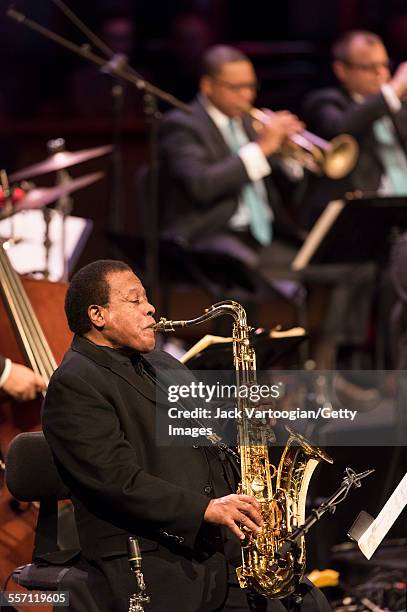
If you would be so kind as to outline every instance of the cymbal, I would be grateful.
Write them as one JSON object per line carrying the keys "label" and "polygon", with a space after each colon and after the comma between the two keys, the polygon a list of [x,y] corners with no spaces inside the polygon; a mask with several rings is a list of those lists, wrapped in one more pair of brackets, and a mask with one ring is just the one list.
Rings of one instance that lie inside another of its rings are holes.
{"label": "cymbal", "polygon": [[35,188],[29,191],[15,204],[11,210],[0,210],[0,220],[4,219],[24,210],[29,210],[41,208],[56,201],[61,198],[77,190],[85,187],[99,180],[104,176],[105,172],[94,172],[68,182],[68,183],[49,188]]}
{"label": "cymbal", "polygon": [[9,180],[13,182],[38,176],[39,175],[64,169],[69,167],[110,153],[114,148],[110,145],[105,146],[86,149],[75,152],[63,151],[52,154],[49,158],[43,161],[27,167],[10,175]]}

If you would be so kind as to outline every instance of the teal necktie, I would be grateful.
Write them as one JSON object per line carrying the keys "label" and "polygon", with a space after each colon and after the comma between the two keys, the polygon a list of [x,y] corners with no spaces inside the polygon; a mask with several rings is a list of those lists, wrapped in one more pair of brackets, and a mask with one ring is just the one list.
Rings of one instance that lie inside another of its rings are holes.
{"label": "teal necktie", "polygon": [[379,153],[385,169],[385,173],[389,179],[392,189],[394,195],[407,195],[407,160],[397,140],[394,132],[389,124],[390,118],[384,117],[375,121],[373,125],[374,132],[376,139],[379,143]]}
{"label": "teal necktie", "polygon": [[[272,229],[268,214],[266,202],[262,199],[256,191],[255,184],[251,182],[243,186],[241,194],[241,199],[248,209],[250,214],[250,231],[259,243],[265,246],[271,244],[272,238]],[[236,131],[237,127],[231,118],[228,123],[227,140],[229,146],[233,152],[238,152],[240,147]]]}

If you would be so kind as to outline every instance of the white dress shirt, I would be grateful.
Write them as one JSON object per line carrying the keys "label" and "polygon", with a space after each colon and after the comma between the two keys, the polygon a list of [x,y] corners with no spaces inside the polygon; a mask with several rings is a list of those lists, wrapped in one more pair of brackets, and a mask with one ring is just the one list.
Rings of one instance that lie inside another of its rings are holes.
{"label": "white dress shirt", "polygon": [[[250,141],[244,129],[240,118],[235,118],[234,121],[235,132],[240,146],[238,154],[243,164],[250,179],[253,183],[257,193],[266,203],[268,201],[266,189],[262,180],[272,172],[271,167],[266,157],[257,143]],[[206,111],[228,144],[227,134],[230,118],[223,113],[206,98],[202,96],[201,100]],[[229,221],[229,226],[234,229],[243,229],[248,228],[250,224],[249,211],[244,203],[239,199],[238,207],[235,213]],[[269,214],[269,221],[272,221],[273,217],[272,209],[268,208]]]}

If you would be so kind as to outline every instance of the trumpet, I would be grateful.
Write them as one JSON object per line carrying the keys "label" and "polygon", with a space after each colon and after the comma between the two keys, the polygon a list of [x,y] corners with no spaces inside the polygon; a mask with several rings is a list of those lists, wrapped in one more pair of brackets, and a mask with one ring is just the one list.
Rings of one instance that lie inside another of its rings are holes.
{"label": "trumpet", "polygon": [[[307,130],[290,135],[288,140],[292,142],[289,150],[282,149],[281,154],[295,159],[304,167],[317,174],[323,174],[332,179],[339,179],[349,174],[354,167],[358,157],[359,148],[355,139],[351,136],[347,134],[343,134],[339,135],[330,141],[325,140]],[[258,130],[270,120],[270,111],[264,111],[256,108],[252,108],[248,111],[255,121],[254,129]]]}

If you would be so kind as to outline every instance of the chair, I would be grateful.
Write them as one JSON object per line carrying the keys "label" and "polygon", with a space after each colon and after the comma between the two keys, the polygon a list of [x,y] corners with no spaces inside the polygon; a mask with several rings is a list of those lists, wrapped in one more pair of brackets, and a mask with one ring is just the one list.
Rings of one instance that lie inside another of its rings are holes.
{"label": "chair", "polygon": [[[11,577],[18,584],[29,590],[64,590],[62,580],[66,584],[75,580],[83,580],[87,578],[87,574],[73,565],[75,561],[79,560],[81,551],[78,546],[72,549],[61,549],[58,544],[58,525],[63,519],[58,514],[58,501],[70,499],[70,493],[60,478],[49,447],[42,432],[27,432],[17,435],[11,442],[6,459],[6,484],[12,495],[19,501],[39,502],[39,511],[36,529],[32,563],[16,568]],[[77,546],[77,532],[69,538]]]}

